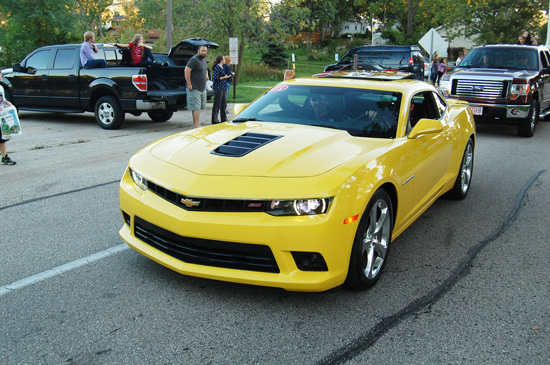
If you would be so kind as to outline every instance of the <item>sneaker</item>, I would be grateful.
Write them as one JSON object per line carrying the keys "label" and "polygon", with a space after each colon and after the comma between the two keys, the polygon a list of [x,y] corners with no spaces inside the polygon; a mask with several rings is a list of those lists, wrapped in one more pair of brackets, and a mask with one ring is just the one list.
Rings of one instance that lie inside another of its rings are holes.
{"label": "sneaker", "polygon": [[17,163],[10,158],[7,153],[6,155],[1,158],[1,160],[2,164],[9,165],[14,165]]}

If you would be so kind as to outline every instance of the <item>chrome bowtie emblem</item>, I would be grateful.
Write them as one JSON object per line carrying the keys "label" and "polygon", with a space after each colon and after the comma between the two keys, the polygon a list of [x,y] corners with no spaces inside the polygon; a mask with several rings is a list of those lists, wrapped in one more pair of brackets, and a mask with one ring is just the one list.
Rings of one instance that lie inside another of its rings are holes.
{"label": "chrome bowtie emblem", "polygon": [[200,201],[195,201],[188,198],[182,198],[181,201],[182,204],[189,208],[194,207],[198,207],[200,203]]}
{"label": "chrome bowtie emblem", "polygon": [[483,86],[475,85],[477,86],[473,86],[473,91],[484,91],[484,87]]}

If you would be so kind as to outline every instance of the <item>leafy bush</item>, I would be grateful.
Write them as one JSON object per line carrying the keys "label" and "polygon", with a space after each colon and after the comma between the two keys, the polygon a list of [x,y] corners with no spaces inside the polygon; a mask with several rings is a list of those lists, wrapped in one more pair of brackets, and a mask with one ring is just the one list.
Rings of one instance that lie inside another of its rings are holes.
{"label": "leafy bush", "polygon": [[[240,77],[240,82],[261,81],[282,81],[284,74],[284,68],[279,68],[271,67],[264,62],[250,61],[244,60],[242,67],[242,73]],[[285,67],[286,65],[286,59],[285,61]]]}

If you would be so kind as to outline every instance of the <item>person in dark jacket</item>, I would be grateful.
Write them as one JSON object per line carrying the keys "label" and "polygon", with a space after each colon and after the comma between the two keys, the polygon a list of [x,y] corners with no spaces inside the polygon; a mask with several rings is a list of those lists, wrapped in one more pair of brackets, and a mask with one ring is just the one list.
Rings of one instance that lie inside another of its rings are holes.
{"label": "person in dark jacket", "polygon": [[218,55],[215,60],[214,65],[212,70],[213,72],[212,80],[213,82],[214,100],[211,120],[212,124],[224,123],[227,119],[226,109],[227,105],[227,101],[226,97],[227,93],[227,81],[231,76],[226,75],[223,67],[225,60],[223,55]]}

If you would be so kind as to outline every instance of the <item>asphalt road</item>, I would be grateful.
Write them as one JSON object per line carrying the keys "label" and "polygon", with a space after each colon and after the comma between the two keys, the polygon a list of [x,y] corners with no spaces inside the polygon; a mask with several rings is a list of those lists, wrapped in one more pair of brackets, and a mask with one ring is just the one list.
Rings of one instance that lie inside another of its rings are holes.
{"label": "asphalt road", "polygon": [[[117,235],[123,221],[118,206],[118,182],[131,155],[154,140],[191,127],[190,113],[182,110],[167,123],[151,123],[147,117],[129,117],[121,130],[105,131],[96,125],[92,114],[44,114],[21,112],[23,135],[8,142],[8,152],[18,165],[0,167],[0,364],[394,364],[550,364],[550,243],[548,237],[550,194],[550,122],[539,123],[534,138],[519,138],[511,126],[479,126],[472,189],[467,199],[459,202],[440,199],[394,243],[386,271],[376,286],[367,292],[352,292],[339,288],[323,293],[308,294],[207,280],[179,275],[129,249]],[[202,122],[209,121],[209,110],[203,113]]]}

